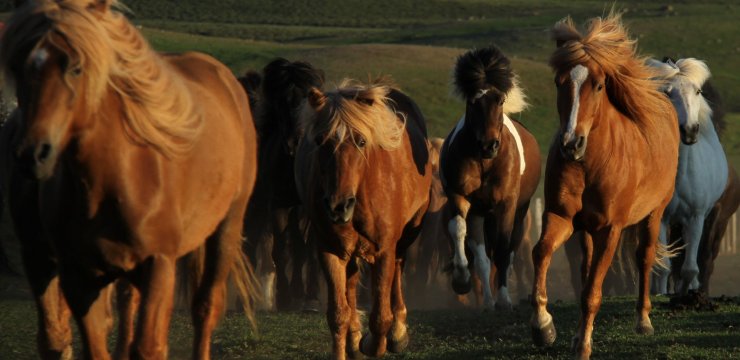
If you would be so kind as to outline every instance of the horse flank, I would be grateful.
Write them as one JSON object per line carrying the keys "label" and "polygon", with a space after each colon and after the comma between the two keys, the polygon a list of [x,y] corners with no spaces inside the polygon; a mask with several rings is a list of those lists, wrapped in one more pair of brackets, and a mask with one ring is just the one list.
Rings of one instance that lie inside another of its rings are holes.
{"label": "horse flank", "polygon": [[597,66],[607,75],[606,87],[611,101],[617,109],[633,121],[650,127],[656,119],[663,119],[661,115],[670,113],[674,111],[671,104],[659,90],[663,82],[655,79],[657,74],[655,70],[645,64],[645,58],[637,55],[636,41],[628,37],[628,33],[621,21],[621,15],[613,11],[605,18],[596,17],[590,21],[585,35],[579,32],[570,17],[564,19],[557,23],[552,30],[552,36],[558,45],[549,62],[551,67],[558,73],[568,71],[576,65]]}
{"label": "horse flank", "polygon": [[334,138],[337,147],[348,140],[358,147],[359,137],[363,138],[368,146],[377,146],[386,150],[398,149],[401,145],[405,128],[405,116],[393,110],[391,106],[392,101],[387,96],[395,86],[387,79],[380,78],[366,85],[354,80],[344,79],[335,90],[321,94],[316,88],[309,95],[309,99],[301,115],[301,126],[310,139],[315,139],[321,135],[323,143]]}
{"label": "horse flank", "polygon": [[[133,141],[152,146],[169,158],[183,155],[190,151],[202,128],[203,118],[184,82],[170,65],[154,51],[140,33],[118,9],[122,8],[118,1],[113,0],[111,9],[103,13],[89,10],[90,0],[44,1],[30,2],[14,13],[5,30],[0,57],[0,64],[9,80],[14,81],[13,74],[20,73],[24,62],[35,52],[37,45],[46,39],[61,49],[68,47],[72,49],[70,69],[77,67],[82,68],[85,83],[88,114],[96,114],[109,88],[120,97],[127,131]],[[56,44],[53,39],[58,34],[67,44]],[[21,54],[9,59],[7,54]]]}

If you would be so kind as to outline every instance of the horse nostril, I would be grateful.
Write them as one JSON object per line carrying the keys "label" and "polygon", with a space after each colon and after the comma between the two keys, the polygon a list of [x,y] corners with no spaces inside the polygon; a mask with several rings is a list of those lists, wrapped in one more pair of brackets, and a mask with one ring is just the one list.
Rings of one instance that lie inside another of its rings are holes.
{"label": "horse nostril", "polygon": [[585,142],[585,136],[579,136],[576,143],[576,149],[580,149],[584,146]]}
{"label": "horse nostril", "polygon": [[500,141],[498,140],[494,140],[492,143],[492,149],[498,149],[500,145]]}
{"label": "horse nostril", "polygon": [[350,197],[352,198],[349,198],[345,201],[344,210],[347,211],[351,210],[354,206],[356,202],[356,198],[354,197]]}
{"label": "horse nostril", "polygon": [[45,143],[45,144],[40,145],[42,146],[37,150],[36,159],[37,162],[43,162],[48,158],[51,153],[51,145]]}

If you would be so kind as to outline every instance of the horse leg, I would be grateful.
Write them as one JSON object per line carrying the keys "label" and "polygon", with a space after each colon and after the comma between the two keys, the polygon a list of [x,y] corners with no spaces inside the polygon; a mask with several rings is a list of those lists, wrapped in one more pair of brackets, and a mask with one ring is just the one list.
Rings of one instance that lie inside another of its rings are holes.
{"label": "horse leg", "polygon": [[347,294],[346,299],[351,313],[349,323],[349,328],[347,332],[347,340],[349,345],[346,349],[347,356],[351,359],[360,359],[364,357],[360,350],[360,343],[362,336],[362,326],[360,317],[357,308],[357,288],[360,278],[360,272],[356,259],[347,263]]}
{"label": "horse leg", "polygon": [[119,316],[118,329],[118,336],[114,358],[122,360],[130,358],[130,350],[134,340],[135,332],[135,318],[140,302],[140,293],[128,280],[123,278],[118,280],[116,284],[117,306]]}
{"label": "horse leg", "polygon": [[553,344],[556,338],[556,331],[552,317],[546,309],[547,301],[546,277],[553,253],[567,240],[573,231],[572,223],[570,219],[566,219],[550,211],[546,211],[543,215],[543,229],[540,240],[535,246],[532,252],[533,261],[535,272],[533,284],[532,301],[532,305],[534,309],[530,322],[533,340],[537,346],[549,346]]}
{"label": "horse leg", "polygon": [[[668,294],[668,280],[670,273],[670,263],[667,268],[657,267],[655,270],[656,274],[654,275],[653,284],[651,288],[651,294],[662,295]],[[661,221],[659,231],[659,235],[658,239],[663,247],[668,248],[668,239],[670,228],[669,224],[665,222]]]}
{"label": "horse leg", "polygon": [[276,270],[276,290],[275,297],[277,310],[282,311],[289,310],[291,302],[290,287],[290,283],[287,276],[287,264],[288,260],[286,254],[287,243],[289,238],[286,230],[288,221],[288,214],[281,210],[275,211],[273,230],[274,235],[273,240],[272,257]]}
{"label": "horse leg", "polygon": [[698,263],[700,270],[700,285],[699,290],[704,294],[709,295],[709,282],[714,269],[714,262],[718,254],[724,233],[727,226],[727,221],[722,221],[725,219],[720,219],[720,214],[722,211],[722,204],[716,204],[705,221],[704,231],[702,235],[702,241],[698,259]]}
{"label": "horse leg", "polygon": [[[584,231],[578,231],[573,234],[570,241],[565,243],[564,248],[570,272],[570,280],[574,296],[576,299],[581,292],[583,282],[583,277],[585,273],[582,267],[585,253],[582,249]],[[579,263],[581,267],[579,269]]]}
{"label": "horse leg", "polygon": [[109,323],[110,309],[109,294],[110,288],[105,284],[101,284],[98,279],[90,278],[87,273],[73,269],[74,265],[68,265],[60,275],[60,285],[72,313],[78,325],[83,344],[83,359],[111,359],[107,347],[107,338],[110,322]]}
{"label": "horse leg", "polygon": [[396,259],[395,248],[384,252],[377,257],[373,266],[372,286],[373,292],[373,305],[369,320],[369,325],[370,333],[364,336],[361,341],[361,349],[362,353],[369,356],[378,357],[383,356],[386,351],[387,341],[386,337],[393,321],[393,314],[391,310],[391,293],[396,265]]}
{"label": "horse leg", "polygon": [[498,309],[510,310],[513,308],[508,289],[508,285],[509,277],[517,250],[521,244],[523,228],[522,230],[524,217],[528,208],[527,204],[518,209],[514,209],[512,200],[512,207],[504,212],[504,215],[496,218],[489,217],[486,222],[496,223],[495,227],[496,232],[490,232],[495,228],[487,224],[486,228],[489,232],[488,241],[494,240],[494,262],[497,269],[497,300],[494,306]]}
{"label": "horse leg", "polygon": [[[241,254],[239,250],[242,239],[241,233],[242,226],[239,220],[244,217],[245,208],[237,205],[240,201],[237,201],[215,232],[205,242],[205,259],[201,281],[193,300],[192,309],[192,315],[195,332],[193,351],[193,358],[200,359],[209,359],[212,332],[225,308],[225,300],[227,280],[234,267],[235,262]],[[233,276],[238,279],[243,273]],[[249,286],[246,284],[239,284],[243,287]],[[247,298],[242,301],[249,301]]]}
{"label": "horse leg", "polygon": [[621,227],[613,225],[601,230],[593,236],[594,256],[588,278],[585,284],[581,297],[581,316],[579,322],[579,329],[577,335],[573,338],[572,347],[576,354],[576,358],[581,359],[589,359],[592,349],[592,342],[593,322],[602,302],[602,287],[605,276],[608,271],[621,235]]}
{"label": "horse leg", "polygon": [[392,353],[401,353],[408,345],[409,341],[409,337],[407,329],[407,309],[404,300],[402,290],[402,283],[403,259],[397,259],[396,261],[391,294],[392,300],[393,324],[388,335],[388,350]]}
{"label": "horse leg", "polygon": [[484,234],[484,227],[485,221],[483,217],[469,215],[467,221],[467,226],[468,232],[467,237],[468,245],[474,253],[474,257],[473,261],[475,270],[480,281],[483,298],[482,306],[486,309],[493,310],[495,305],[492,294],[490,282],[491,270],[491,263],[488,255],[486,251],[486,244]]}
{"label": "horse leg", "polygon": [[699,249],[704,223],[704,216],[695,215],[691,217],[688,224],[683,228],[683,238],[686,245],[685,256],[681,270],[680,294],[686,295],[689,289],[694,289],[698,288],[698,281],[699,269],[697,261]]}
{"label": "horse leg", "polygon": [[[320,304],[319,297],[320,283],[320,274],[315,242],[315,238],[312,233],[308,232],[306,241],[308,250],[307,257],[307,276],[306,299],[302,310],[312,312],[319,312]],[[356,303],[356,295],[355,294],[353,298]],[[359,275],[357,280],[359,282]]]}
{"label": "horse leg", "polygon": [[454,217],[448,222],[448,230],[451,236],[453,243],[452,276],[452,285],[454,292],[460,295],[467,294],[471,289],[471,277],[468,260],[466,256],[466,243],[467,229],[466,222],[467,212],[470,206],[469,202],[461,196],[455,195],[450,196],[447,206],[451,206]]}
{"label": "horse leg", "polygon": [[346,351],[346,340],[348,336],[348,331],[352,314],[352,310],[348,302],[347,284],[348,285],[347,273],[348,259],[343,259],[332,253],[323,250],[320,255],[321,262],[328,285],[327,323],[331,332],[333,343],[332,353],[334,359],[345,359]]}
{"label": "horse leg", "polygon": [[290,283],[290,290],[292,301],[295,305],[302,304],[305,300],[305,290],[303,278],[303,272],[308,254],[308,248],[299,225],[298,207],[295,207],[290,210],[290,214],[288,220],[286,237],[289,241],[290,251],[292,262],[292,271]]}
{"label": "horse leg", "polygon": [[642,233],[638,240],[638,246],[636,254],[637,262],[639,269],[639,281],[638,300],[636,308],[637,312],[637,322],[635,330],[638,334],[652,335],[654,331],[649,317],[649,313],[651,309],[650,292],[650,279],[654,264],[659,233],[662,231],[663,225],[660,220],[662,216],[662,211],[656,211],[639,224],[639,229]]}
{"label": "horse leg", "polygon": [[593,239],[591,234],[585,231],[581,231],[580,241],[581,253],[581,272],[579,293],[583,291],[583,287],[585,286],[590,271],[593,258]]}

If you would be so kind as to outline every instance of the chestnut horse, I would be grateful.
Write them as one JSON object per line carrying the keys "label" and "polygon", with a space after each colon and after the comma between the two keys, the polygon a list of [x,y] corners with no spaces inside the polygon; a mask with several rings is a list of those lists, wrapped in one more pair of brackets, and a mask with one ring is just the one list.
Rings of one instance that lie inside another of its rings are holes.
{"label": "chestnut horse", "polygon": [[[0,53],[0,66],[15,88],[22,117],[19,144],[15,150],[18,166],[34,177],[23,220],[40,224],[36,231],[47,243],[26,253],[23,260],[52,271],[44,274],[28,273],[40,310],[40,323],[60,310],[65,299],[79,326],[85,358],[107,359],[108,303],[106,287],[118,278],[129,280],[142,295],[131,356],[166,359],[168,330],[173,304],[177,258],[197,250],[200,274],[192,309],[195,332],[193,354],[196,358],[209,358],[211,333],[223,311],[227,277],[236,278],[242,297],[250,298],[250,273],[240,250],[242,221],[256,176],[256,137],[246,94],[229,69],[211,57],[196,53],[162,56],[154,52],[136,28],[117,9],[118,2],[85,0],[28,1],[12,15],[5,30]],[[59,294],[58,288],[65,294],[54,303],[44,302],[47,296]],[[60,353],[65,349],[54,349],[56,339],[48,339],[49,351]],[[248,307],[251,299],[242,302]]]}
{"label": "chestnut horse", "polygon": [[[304,310],[318,310],[318,271],[310,272],[307,278],[309,282],[308,295],[304,289],[303,276],[303,265],[308,261],[314,263],[312,244],[307,243],[299,223],[304,218],[293,175],[296,148],[302,133],[297,121],[301,105],[305,102],[309,88],[322,88],[324,81],[324,72],[303,61],[292,62],[278,57],[263,68],[261,80],[256,79],[259,75],[253,73],[240,79],[248,92],[259,94],[253,107],[259,140],[259,166],[254,195],[250,201],[248,215],[245,219],[245,231],[247,238],[245,249],[252,261],[256,261],[257,247],[265,247],[270,251],[276,274],[276,309],[289,310],[292,302],[303,301]],[[292,257],[292,279],[287,276],[287,266]],[[288,247],[292,250],[290,255],[285,252]],[[309,265],[309,270],[318,268]],[[269,259],[262,259],[263,264]]]}
{"label": "chestnut horse", "polygon": [[[522,91],[508,59],[498,48],[492,46],[467,52],[458,58],[454,73],[456,89],[466,102],[465,114],[446,139],[441,154],[441,178],[453,217],[448,226],[453,241],[452,278],[453,289],[459,294],[470,292],[471,284],[466,251],[470,251],[474,258],[473,263],[483,286],[484,306],[508,309],[512,307],[507,287],[510,266],[524,234],[525,219],[531,198],[538,184],[541,170],[539,147],[533,135],[520,124],[509,119],[508,114],[522,111],[526,105]],[[493,258],[497,271],[498,300],[494,303],[490,282],[491,265],[489,257]]]}
{"label": "chestnut horse", "polygon": [[[405,251],[418,235],[429,203],[432,172],[424,118],[414,101],[385,81],[379,80],[367,85],[345,79],[336,90],[325,93],[315,88],[311,90],[303,116],[305,135],[299,147],[296,162],[296,180],[315,234],[319,256],[328,284],[328,304],[327,319],[333,340],[333,357],[343,359],[347,355],[354,359],[362,354],[381,357],[386,351],[401,352],[408,343],[406,313],[401,282]],[[361,259],[371,264],[373,303],[369,321],[370,334],[361,338],[361,325],[357,305],[357,287]]]}
{"label": "chestnut horse", "polygon": [[572,344],[577,358],[589,358],[591,354],[593,323],[602,299],[601,288],[624,227],[639,223],[642,234],[637,253],[640,272],[636,332],[649,335],[654,332],[649,317],[651,306],[649,296],[651,271],[656,256],[657,240],[663,213],[673,194],[677,166],[679,138],[676,113],[671,104],[659,89],[661,83],[651,79],[656,75],[636,53],[636,42],[630,39],[621,22],[621,16],[612,12],[605,18],[592,18],[585,35],[578,31],[570,18],[557,23],[552,31],[557,47],[549,62],[555,73],[560,130],[549,150],[545,180],[545,206],[541,238],[532,253],[535,270],[532,301],[534,310],[531,321],[533,341],[540,346],[553,344],[556,337],[553,319],[547,310],[546,275],[553,252],[566,241],[574,230],[584,230],[592,239],[593,253],[585,267],[588,271],[581,296],[581,314],[578,331]]}

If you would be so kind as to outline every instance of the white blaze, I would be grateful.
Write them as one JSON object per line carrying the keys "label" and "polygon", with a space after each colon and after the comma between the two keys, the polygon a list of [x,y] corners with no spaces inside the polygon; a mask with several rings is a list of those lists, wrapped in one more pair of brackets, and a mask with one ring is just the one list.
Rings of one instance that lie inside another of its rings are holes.
{"label": "white blaze", "polygon": [[580,88],[588,76],[588,69],[582,65],[577,65],[570,71],[571,80],[573,83],[573,101],[571,113],[563,139],[566,142],[573,138],[576,127],[579,107],[579,100]]}

